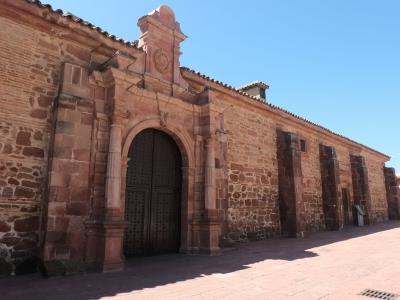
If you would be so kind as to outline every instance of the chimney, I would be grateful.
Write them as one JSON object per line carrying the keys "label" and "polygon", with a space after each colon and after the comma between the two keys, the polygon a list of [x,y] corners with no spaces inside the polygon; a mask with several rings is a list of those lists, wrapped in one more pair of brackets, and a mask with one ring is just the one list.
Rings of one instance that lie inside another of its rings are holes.
{"label": "chimney", "polygon": [[269,89],[269,86],[263,82],[261,81],[256,81],[245,85],[238,88],[239,90],[248,94],[254,96],[263,100],[266,101],[266,90]]}

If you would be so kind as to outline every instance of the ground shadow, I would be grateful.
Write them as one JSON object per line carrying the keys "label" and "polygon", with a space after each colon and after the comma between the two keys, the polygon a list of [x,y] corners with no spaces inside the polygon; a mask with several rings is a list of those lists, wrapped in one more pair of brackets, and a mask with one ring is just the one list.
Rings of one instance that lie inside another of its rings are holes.
{"label": "ground shadow", "polygon": [[225,274],[249,268],[249,265],[266,260],[276,260],[291,261],[313,257],[318,255],[311,250],[313,248],[400,227],[400,221],[391,221],[370,226],[360,227],[347,227],[341,231],[329,231],[314,233],[305,238],[299,239],[280,238],[237,245],[233,248],[223,250],[221,256],[204,256],[182,255],[176,254],[132,259],[127,262],[125,270],[121,272],[88,274],[57,278],[43,279],[38,275],[31,275],[0,279],[0,288],[1,298],[8,299],[20,299],[24,298],[35,299],[72,299],[76,300],[85,299],[97,299],[102,297],[111,296],[122,293],[126,293],[187,280],[206,275],[215,274]]}

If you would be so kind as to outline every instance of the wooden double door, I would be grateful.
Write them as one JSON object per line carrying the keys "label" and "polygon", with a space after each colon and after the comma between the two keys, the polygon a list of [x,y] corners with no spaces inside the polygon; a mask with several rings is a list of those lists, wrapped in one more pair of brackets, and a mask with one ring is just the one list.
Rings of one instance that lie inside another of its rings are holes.
{"label": "wooden double door", "polygon": [[153,255],[178,251],[180,239],[180,218],[181,184],[182,179],[181,170],[181,157],[180,152],[174,140],[164,132],[153,129],[147,129],[137,134],[130,147],[126,181],[125,218],[129,223],[125,233],[124,242],[124,253],[127,257],[141,255]]}

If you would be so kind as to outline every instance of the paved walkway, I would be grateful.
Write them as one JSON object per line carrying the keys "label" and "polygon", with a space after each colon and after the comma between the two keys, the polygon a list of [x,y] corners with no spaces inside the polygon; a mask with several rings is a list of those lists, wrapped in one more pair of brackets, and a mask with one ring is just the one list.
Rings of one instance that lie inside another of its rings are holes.
{"label": "paved walkway", "polygon": [[217,257],[177,255],[168,255],[138,259],[129,261],[125,271],[105,274],[89,274],[47,279],[42,279],[37,275],[33,275],[0,279],[0,299],[71,299],[75,300],[86,299],[159,299],[165,300],[194,299],[312,299],[374,299],[358,295],[362,291],[367,288],[400,294],[400,222],[388,222],[361,228],[351,227],[339,232],[320,232],[303,239],[277,239],[243,244],[234,249],[224,251],[222,255]]}

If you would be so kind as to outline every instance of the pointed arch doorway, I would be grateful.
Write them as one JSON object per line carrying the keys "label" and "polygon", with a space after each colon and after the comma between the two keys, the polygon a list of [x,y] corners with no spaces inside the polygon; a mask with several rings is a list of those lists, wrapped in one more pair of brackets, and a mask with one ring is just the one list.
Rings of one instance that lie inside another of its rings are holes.
{"label": "pointed arch doorway", "polygon": [[162,131],[154,129],[145,129],[136,136],[130,146],[128,154],[128,163],[126,177],[125,206],[125,220],[129,223],[124,235],[124,253],[126,257],[145,255],[154,255],[174,252],[178,252],[180,241],[181,190],[182,186],[182,159],[180,151],[174,140],[167,134]]}

